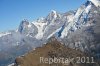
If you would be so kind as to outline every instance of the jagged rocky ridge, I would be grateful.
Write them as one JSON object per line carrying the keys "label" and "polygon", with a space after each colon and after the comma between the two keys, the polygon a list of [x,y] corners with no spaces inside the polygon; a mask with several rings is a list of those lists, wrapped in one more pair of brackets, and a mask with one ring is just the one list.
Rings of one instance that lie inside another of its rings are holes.
{"label": "jagged rocky ridge", "polygon": [[0,64],[3,66],[9,62],[10,63],[12,63],[14,60],[16,56],[22,55],[32,49],[37,47],[42,46],[42,44],[46,43],[49,38],[53,36],[57,37],[56,38],[67,46],[73,49],[80,50],[84,52],[88,52],[92,54],[97,57],[99,57],[100,53],[99,49],[100,47],[100,34],[99,30],[100,26],[100,5],[99,0],[89,0],[79,8],[78,9],[74,11],[70,11],[65,13],[60,13],[53,10],[54,11],[50,12],[48,16],[44,18],[41,18],[35,21],[31,22],[30,22],[27,20],[23,20],[17,30],[14,30],[6,32],[0,33]]}

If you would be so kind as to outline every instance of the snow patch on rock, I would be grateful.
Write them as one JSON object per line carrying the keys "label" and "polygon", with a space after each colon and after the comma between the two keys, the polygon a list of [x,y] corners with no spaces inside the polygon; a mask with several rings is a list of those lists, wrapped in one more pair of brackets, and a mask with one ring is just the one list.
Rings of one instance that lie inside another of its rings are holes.
{"label": "snow patch on rock", "polygon": [[5,32],[7,33],[0,33],[0,37],[1,37],[11,34],[10,32]]}
{"label": "snow patch on rock", "polygon": [[100,0],[90,0],[96,7],[100,7]]}

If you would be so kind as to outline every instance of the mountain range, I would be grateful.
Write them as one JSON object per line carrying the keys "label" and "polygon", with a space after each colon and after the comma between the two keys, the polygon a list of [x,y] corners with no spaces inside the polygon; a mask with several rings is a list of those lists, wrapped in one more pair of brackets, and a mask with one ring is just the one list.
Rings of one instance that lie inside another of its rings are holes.
{"label": "mountain range", "polygon": [[87,2],[80,6],[77,10],[65,12],[66,13],[61,13],[53,10],[45,17],[40,18],[35,21],[31,22],[30,22],[26,19],[22,20],[18,28],[19,29],[13,30],[9,30],[6,32],[1,32],[0,35],[0,66],[5,66],[13,62],[14,62],[15,58],[19,56],[24,54],[33,49],[35,50],[36,47],[41,47],[42,45],[47,43],[49,39],[53,36],[59,41],[64,44],[70,48],[77,50],[82,50],[80,51],[86,52],[92,54],[96,57],[99,58],[100,56],[100,22],[100,0],[88,0]]}

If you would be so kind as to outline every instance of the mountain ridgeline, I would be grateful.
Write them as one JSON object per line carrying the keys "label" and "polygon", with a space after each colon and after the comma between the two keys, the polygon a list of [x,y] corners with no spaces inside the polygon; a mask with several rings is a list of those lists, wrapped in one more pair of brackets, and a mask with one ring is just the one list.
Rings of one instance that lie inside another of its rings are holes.
{"label": "mountain ridgeline", "polygon": [[100,0],[88,0],[87,2],[82,5],[78,9],[73,11],[69,11],[65,13],[60,13],[53,10],[49,13],[47,17],[40,18],[35,21],[31,22],[30,22],[27,20],[22,20],[22,21],[19,26],[18,29],[0,33],[0,66],[6,66],[11,63],[14,62],[15,58],[28,52],[31,50],[37,48],[35,47],[40,47],[44,44],[48,42],[49,39],[53,36],[59,41],[63,44],[72,49],[79,50],[83,52],[88,53],[99,59],[100,55]]}

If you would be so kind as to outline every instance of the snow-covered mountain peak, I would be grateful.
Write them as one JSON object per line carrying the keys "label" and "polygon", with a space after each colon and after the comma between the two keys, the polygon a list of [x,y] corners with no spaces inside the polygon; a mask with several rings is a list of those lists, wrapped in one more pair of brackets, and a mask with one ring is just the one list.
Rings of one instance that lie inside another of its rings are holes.
{"label": "snow-covered mountain peak", "polygon": [[28,20],[24,19],[25,20],[22,20],[18,29],[19,32],[21,33],[23,29],[28,28],[26,27],[31,27],[30,22],[29,24]]}
{"label": "snow-covered mountain peak", "polygon": [[27,19],[26,19],[22,20],[22,22],[20,24],[20,26],[25,26],[29,25],[29,23]]}
{"label": "snow-covered mountain peak", "polygon": [[51,13],[56,14],[57,12],[55,10],[51,10]]}
{"label": "snow-covered mountain peak", "polygon": [[100,0],[88,0],[91,1],[96,7],[100,7]]}
{"label": "snow-covered mountain peak", "polygon": [[52,20],[57,18],[58,14],[55,10],[52,10],[47,17],[47,20]]}

